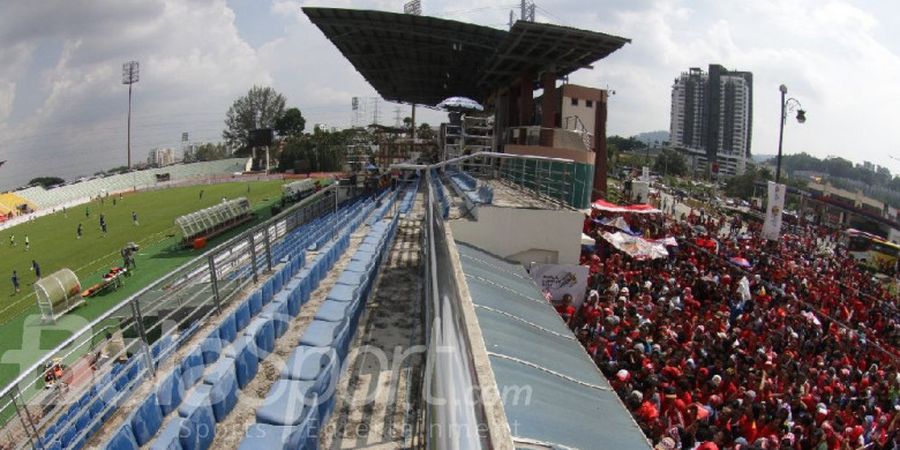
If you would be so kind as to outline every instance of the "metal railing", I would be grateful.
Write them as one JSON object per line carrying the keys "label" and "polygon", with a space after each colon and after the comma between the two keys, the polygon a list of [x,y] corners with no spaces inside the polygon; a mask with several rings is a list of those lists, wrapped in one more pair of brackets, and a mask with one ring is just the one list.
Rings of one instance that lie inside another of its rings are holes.
{"label": "metal railing", "polygon": [[423,248],[425,255],[425,323],[427,351],[426,360],[426,375],[424,380],[426,441],[428,449],[451,449],[458,448],[471,449],[492,448],[486,437],[479,433],[486,429],[485,413],[479,393],[471,347],[464,323],[459,288],[452,264],[443,217],[431,183],[431,170],[425,170],[426,213]]}
{"label": "metal railing", "polygon": [[[132,389],[142,380],[155,377],[158,365],[163,362],[211,316],[220,313],[249,285],[278,263],[276,257],[285,253],[282,245],[289,233],[316,218],[337,211],[339,199],[351,197],[353,187],[331,185],[264,222],[207,251],[136,293],[91,321],[70,314],[51,326],[30,325],[26,319],[23,348],[3,355],[4,364],[17,357],[24,362],[28,353],[40,352],[40,333],[51,331],[71,333],[69,338],[31,364],[0,392],[0,448],[46,448],[51,444],[38,437],[64,436],[85,442],[130,394]],[[79,423],[73,437],[61,423],[74,427]]]}
{"label": "metal railing", "polygon": [[481,178],[500,179],[515,185],[548,202],[580,209],[578,196],[578,192],[586,192],[591,187],[586,185],[586,181],[575,176],[575,162],[569,159],[493,152],[478,152],[472,154],[450,159],[431,165],[397,164],[390,166],[395,169],[442,170],[449,168],[457,169]]}

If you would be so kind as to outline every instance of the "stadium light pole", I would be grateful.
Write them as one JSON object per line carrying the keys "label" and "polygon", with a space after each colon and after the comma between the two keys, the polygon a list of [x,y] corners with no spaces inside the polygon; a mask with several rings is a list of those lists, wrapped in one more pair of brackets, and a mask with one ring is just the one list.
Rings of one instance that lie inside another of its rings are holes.
{"label": "stadium light pole", "polygon": [[122,84],[128,85],[128,103],[127,126],[127,166],[130,171],[132,167],[131,160],[131,142],[130,138],[131,118],[132,92],[132,88],[133,84],[139,81],[139,61],[129,61],[124,63],[122,69]]}
{"label": "stadium light pole", "polygon": [[777,160],[777,166],[775,176],[775,182],[777,185],[780,181],[782,154],[783,133],[788,111],[797,110],[796,120],[801,124],[805,123],[805,110],[803,110],[799,101],[794,98],[786,98],[787,88],[783,83],[779,88],[781,95],[781,115],[778,147]]}

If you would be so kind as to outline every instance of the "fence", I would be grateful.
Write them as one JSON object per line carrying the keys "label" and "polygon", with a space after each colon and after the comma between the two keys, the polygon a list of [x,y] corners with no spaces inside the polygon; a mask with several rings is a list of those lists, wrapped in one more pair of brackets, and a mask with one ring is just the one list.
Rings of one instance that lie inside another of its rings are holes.
{"label": "fence", "polygon": [[586,208],[589,204],[593,178],[592,166],[577,164],[569,159],[490,152],[479,152],[439,163],[433,166],[438,168],[445,167],[455,169],[481,177],[499,179],[506,181],[530,192],[537,197],[576,208]]}
{"label": "fence", "polygon": [[[0,424],[0,448],[44,448],[51,437],[59,437],[63,442],[84,443],[129,395],[139,381],[155,376],[156,367],[211,316],[221,311],[248,285],[257,281],[260,274],[270,271],[284,251],[279,247],[290,232],[316,218],[336,211],[340,200],[352,196],[354,188],[332,185],[292,206],[281,213],[195,258],[151,285],[143,289],[89,323],[79,322],[77,316],[67,316],[53,329],[72,332],[72,336],[24,371],[0,392]],[[24,327],[36,336],[23,336],[23,342],[39,342],[41,333],[50,327]]]}

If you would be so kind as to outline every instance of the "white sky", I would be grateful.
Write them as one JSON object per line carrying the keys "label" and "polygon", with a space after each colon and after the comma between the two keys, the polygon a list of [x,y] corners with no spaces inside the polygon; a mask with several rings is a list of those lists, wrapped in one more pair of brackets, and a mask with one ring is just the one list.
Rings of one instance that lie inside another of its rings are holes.
{"label": "white sky", "polygon": [[[133,58],[141,62],[141,81],[135,85],[132,140],[134,160],[143,160],[153,146],[178,147],[182,130],[190,132],[193,141],[219,140],[227,106],[254,83],[270,85],[286,95],[289,105],[299,107],[309,122],[347,127],[352,121],[351,96],[370,97],[376,93],[298,9],[304,4],[401,11],[403,1],[372,0],[303,2],[287,0],[13,0],[0,3],[0,160],[9,160],[0,170],[0,188],[11,188],[39,175],[79,176],[125,163],[125,117],[128,90],[120,83],[122,63]],[[630,44],[569,81],[617,91],[610,101],[608,134],[630,135],[669,127],[670,84],[681,71],[714,63],[754,73],[754,103],[753,154],[771,154],[776,152],[779,103],[778,85],[784,83],[807,111],[807,124],[789,123],[785,132],[785,153],[805,151],[821,157],[837,155],[859,162],[867,160],[900,174],[898,136],[893,130],[900,118],[900,3],[888,1],[810,0],[539,0],[536,20],[605,32],[633,39]],[[425,14],[505,29],[510,11],[517,3],[423,0]],[[394,122],[394,105],[381,104],[381,123]],[[443,115],[431,112],[420,115],[420,121],[440,122]]]}

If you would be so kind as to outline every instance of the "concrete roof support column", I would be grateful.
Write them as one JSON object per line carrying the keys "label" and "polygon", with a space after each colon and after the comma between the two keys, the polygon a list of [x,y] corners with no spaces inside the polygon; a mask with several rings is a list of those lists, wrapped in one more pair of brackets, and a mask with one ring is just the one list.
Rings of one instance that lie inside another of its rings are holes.
{"label": "concrete roof support column", "polygon": [[541,76],[541,82],[543,89],[541,119],[540,146],[553,147],[554,134],[554,130],[556,123],[555,118],[560,107],[556,85],[557,77],[555,71],[545,71]]}
{"label": "concrete roof support column", "polygon": [[[523,74],[519,84],[519,102],[518,106],[519,118],[519,126],[533,126],[533,121],[534,110],[533,101],[533,84],[534,76],[530,74]],[[519,137],[519,145],[527,145],[527,133],[521,133]]]}
{"label": "concrete roof support column", "polygon": [[595,107],[594,147],[595,157],[594,170],[593,191],[591,197],[592,202],[598,199],[607,197],[607,173],[608,167],[606,134],[607,108],[608,92],[603,90],[600,101],[596,102]]}

